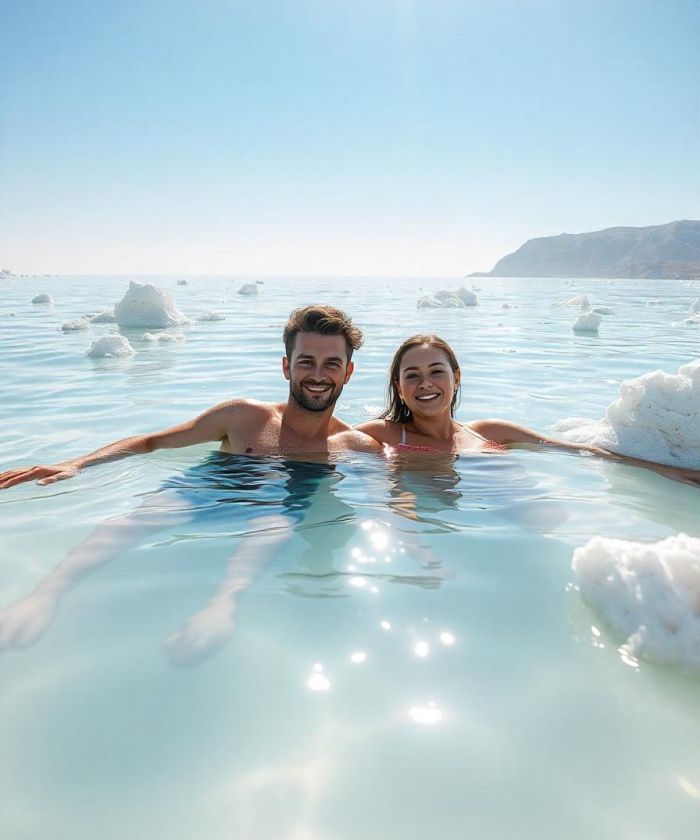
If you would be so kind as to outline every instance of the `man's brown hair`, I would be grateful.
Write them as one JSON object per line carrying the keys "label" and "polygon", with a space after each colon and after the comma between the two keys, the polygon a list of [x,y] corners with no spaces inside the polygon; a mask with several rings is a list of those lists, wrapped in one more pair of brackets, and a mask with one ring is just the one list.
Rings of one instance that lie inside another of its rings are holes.
{"label": "man's brown hair", "polygon": [[344,312],[334,307],[327,305],[313,305],[294,310],[291,314],[283,332],[283,339],[287,358],[291,359],[296,337],[299,332],[307,332],[325,335],[343,335],[346,345],[348,363],[351,359],[353,352],[362,345],[363,339],[361,330],[352,324],[351,318]]}

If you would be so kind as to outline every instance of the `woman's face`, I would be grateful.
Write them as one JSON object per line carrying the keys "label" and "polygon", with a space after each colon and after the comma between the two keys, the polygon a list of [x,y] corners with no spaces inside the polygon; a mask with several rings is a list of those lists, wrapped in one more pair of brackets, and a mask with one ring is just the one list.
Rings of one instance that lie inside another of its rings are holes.
{"label": "woman's face", "polygon": [[455,374],[451,369],[448,358],[443,351],[431,346],[417,346],[409,349],[402,357],[399,370],[399,379],[396,385],[400,396],[414,415],[429,418],[438,416],[445,412],[449,415],[453,396],[459,384],[459,370]]}

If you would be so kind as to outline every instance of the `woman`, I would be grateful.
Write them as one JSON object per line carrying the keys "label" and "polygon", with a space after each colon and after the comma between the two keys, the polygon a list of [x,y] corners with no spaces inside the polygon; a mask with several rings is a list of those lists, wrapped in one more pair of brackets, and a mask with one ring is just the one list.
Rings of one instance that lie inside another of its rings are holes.
{"label": "woman", "polygon": [[616,454],[593,446],[571,443],[542,435],[523,426],[505,420],[483,419],[461,424],[454,419],[454,411],[459,397],[461,373],[454,351],[447,343],[436,335],[414,335],[403,342],[394,355],[389,373],[388,406],[378,419],[361,424],[357,428],[391,448],[391,452],[458,453],[481,453],[499,451],[512,444],[544,444],[563,449],[590,453],[610,459],[649,468],[669,477],[697,485],[700,481],[700,471],[674,468]]}

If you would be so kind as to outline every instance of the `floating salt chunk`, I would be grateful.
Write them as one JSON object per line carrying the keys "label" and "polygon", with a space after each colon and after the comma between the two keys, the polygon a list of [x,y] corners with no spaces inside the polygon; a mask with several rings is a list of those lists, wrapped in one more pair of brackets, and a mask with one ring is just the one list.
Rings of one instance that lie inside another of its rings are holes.
{"label": "floating salt chunk", "polygon": [[573,552],[572,566],[582,597],[604,620],[618,637],[625,640],[620,652],[628,659],[646,658],[694,672],[700,671],[700,539],[681,534],[650,544],[597,537]]}
{"label": "floating salt chunk", "polygon": [[560,437],[574,443],[584,443],[653,462],[700,470],[700,358],[681,367],[677,375],[658,370],[621,382],[619,398],[609,405],[602,420],[584,420],[572,426],[569,420],[560,422],[553,427]]}
{"label": "floating salt chunk", "polygon": [[170,343],[185,340],[185,336],[180,333],[164,332],[157,334],[146,332],[141,337],[141,341],[160,343]]}
{"label": "floating salt chunk", "polygon": [[445,290],[439,290],[434,294],[434,298],[446,308],[461,308],[465,306],[463,298],[456,293]]}
{"label": "floating salt chunk", "polygon": [[131,281],[124,297],[115,307],[115,317],[120,327],[124,328],[131,327],[165,328],[190,322],[177,307],[172,297],[165,291],[151,284],[141,284]]}
{"label": "floating salt chunk", "polygon": [[460,287],[454,294],[459,298],[460,298],[465,306],[478,306],[478,296],[473,292],[469,290],[464,287]]}
{"label": "floating salt chunk", "polygon": [[113,310],[104,310],[100,312],[89,317],[89,322],[98,324],[103,323],[116,323],[116,318]]}
{"label": "floating salt chunk", "polygon": [[663,305],[666,301],[662,299],[651,299],[646,301],[646,306],[650,306]]}
{"label": "floating salt chunk", "polygon": [[417,308],[444,308],[444,304],[434,298],[427,296],[422,296],[417,303]]}
{"label": "floating salt chunk", "polygon": [[258,287],[256,283],[246,283],[241,286],[238,290],[238,294],[245,295],[255,295],[259,294]]}
{"label": "floating salt chunk", "polygon": [[508,302],[504,302],[502,305],[502,309],[510,309],[517,308],[517,304],[513,304]]}
{"label": "floating salt chunk", "polygon": [[700,297],[698,297],[691,305],[689,311],[691,313],[700,313]]}
{"label": "floating salt chunk", "polygon": [[591,308],[591,312],[601,315],[614,314],[614,308],[610,306],[599,305],[601,306],[595,306]]}
{"label": "floating salt chunk", "polygon": [[578,315],[572,327],[573,332],[578,332],[597,333],[602,319],[601,315],[592,311],[585,311]]}
{"label": "floating salt chunk", "polygon": [[35,296],[31,301],[32,304],[52,304],[53,302],[51,296],[45,293],[42,293]]}
{"label": "floating salt chunk", "polygon": [[124,336],[114,333],[109,333],[94,341],[87,352],[87,356],[94,358],[127,356],[135,353],[134,349],[129,342]]}
{"label": "floating salt chunk", "polygon": [[84,318],[81,318],[73,320],[64,322],[61,326],[61,331],[66,332],[79,331],[88,329],[90,324],[89,321]]}
{"label": "floating salt chunk", "polygon": [[184,286],[188,285],[188,281],[185,279],[178,279],[177,281],[177,285],[180,286]]}
{"label": "floating salt chunk", "polygon": [[558,307],[569,306],[577,306],[582,309],[586,309],[590,306],[589,299],[587,295],[583,294],[574,297],[566,301],[560,302],[554,305]]}
{"label": "floating salt chunk", "polygon": [[218,321],[225,320],[225,316],[219,313],[209,310],[205,310],[197,317],[197,321],[205,322],[212,321]]}

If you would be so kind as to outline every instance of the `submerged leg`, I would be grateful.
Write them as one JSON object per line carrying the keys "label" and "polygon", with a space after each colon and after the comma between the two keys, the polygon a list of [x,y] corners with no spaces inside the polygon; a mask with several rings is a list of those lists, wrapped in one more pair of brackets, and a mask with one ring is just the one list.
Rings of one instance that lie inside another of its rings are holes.
{"label": "submerged leg", "polygon": [[237,594],[249,587],[255,575],[273,557],[275,552],[292,534],[294,522],[292,518],[280,515],[254,517],[246,523],[255,531],[242,537],[238,548],[229,559],[226,574],[219,587],[206,605],[192,616],[174,633],[166,641],[166,649],[173,664],[184,667],[195,665],[225,645],[233,633]]}
{"label": "submerged leg", "polygon": [[62,597],[87,575],[132,548],[139,546],[150,536],[172,525],[188,521],[192,518],[194,511],[188,507],[182,497],[173,491],[160,491],[149,496],[147,500],[131,514],[103,522],[84,540],[68,552],[65,559],[37,585],[33,592],[12,606],[0,611],[0,652],[7,649],[28,647],[38,640],[49,627]]}

